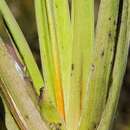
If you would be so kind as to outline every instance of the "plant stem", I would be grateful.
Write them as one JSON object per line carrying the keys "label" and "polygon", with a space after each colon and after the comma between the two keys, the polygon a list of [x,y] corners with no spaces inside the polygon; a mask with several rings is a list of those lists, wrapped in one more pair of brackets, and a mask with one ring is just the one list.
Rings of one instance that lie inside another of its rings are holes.
{"label": "plant stem", "polygon": [[50,34],[48,26],[47,13],[45,5],[45,0],[35,0],[35,8],[37,24],[38,32],[39,36],[40,52],[41,54],[42,68],[44,79],[44,83],[46,88],[45,91],[47,88],[48,97],[46,98],[50,98],[51,101],[54,106],[56,106],[55,92],[54,87],[54,74],[53,65],[52,50],[50,38]]}
{"label": "plant stem", "polygon": [[123,11],[121,23],[120,32],[118,38],[118,42],[117,47],[115,60],[114,65],[112,76],[112,83],[110,87],[109,96],[106,104],[105,109],[102,116],[101,121],[97,129],[98,130],[106,130],[110,129],[112,121],[113,121],[119,98],[121,87],[125,71],[126,67],[128,54],[129,49],[129,45],[130,37],[129,39],[130,33],[130,1],[128,0],[124,0],[123,3]]}
{"label": "plant stem", "polygon": [[[8,109],[6,101],[5,101],[5,99],[2,93],[0,93],[0,96],[2,98],[2,102],[3,102],[4,108],[5,109],[5,113],[2,114],[5,114],[5,124],[6,124],[6,128],[1,130],[20,130],[20,129],[17,124],[13,117],[11,114],[10,110]],[[0,104],[1,105],[1,104]],[[4,121],[3,122],[4,122]],[[7,128],[7,129],[6,129]]]}
{"label": "plant stem", "polygon": [[57,109],[61,116],[61,117],[65,119],[64,103],[63,94],[62,82],[61,75],[60,57],[58,47],[58,38],[56,32],[56,28],[55,13],[54,14],[55,10],[54,11],[55,6],[54,1],[50,0],[45,0],[45,5],[44,5],[47,11],[48,27],[49,27],[50,39],[52,48],[53,64],[54,70],[53,68],[54,72],[54,85],[55,93],[56,101],[56,105]]}
{"label": "plant stem", "polygon": [[70,17],[68,1],[66,0],[54,0],[54,5],[53,3],[54,11],[54,17],[56,33],[57,38],[57,42],[59,54],[60,66],[61,76],[63,92],[65,108],[65,115],[67,119],[68,103],[69,97],[70,79],[71,68],[72,60],[72,29],[70,21]]}
{"label": "plant stem", "polygon": [[111,70],[114,50],[115,44],[116,28],[117,18],[118,14],[119,0],[101,0],[99,14],[97,26],[96,30],[95,45],[92,62],[90,76],[87,83],[87,95],[85,99],[84,108],[81,117],[79,130],[84,130],[94,129],[98,126],[101,116],[101,114],[105,105],[107,93],[109,78]]}
{"label": "plant stem", "polygon": [[[27,87],[31,87],[33,86],[28,86],[27,82],[26,84],[23,74],[22,76],[17,69],[17,65],[8,52],[5,46],[1,40],[0,43],[0,71],[1,89],[2,91],[8,104],[9,109],[10,109],[12,114],[17,122],[19,126],[22,130],[48,130],[48,129],[44,123],[38,111],[33,102],[28,94],[26,90]],[[10,69],[7,69],[8,68]]]}
{"label": "plant stem", "polygon": [[40,49],[41,54],[42,66],[45,84],[43,92],[43,96],[41,100],[40,98],[40,104],[41,114],[44,120],[47,122],[48,126],[50,126],[50,124],[54,124],[55,122],[55,126],[53,127],[56,127],[56,124],[61,124],[61,129],[65,129],[63,127],[63,123],[61,118],[56,108],[56,103],[55,92],[56,94],[54,87],[54,71],[52,51],[50,36],[50,34],[48,26],[47,12],[46,10],[45,1],[43,0],[35,0],[35,8],[37,21],[37,25],[39,37]]}
{"label": "plant stem", "polygon": [[86,83],[89,76],[90,67],[91,61],[92,52],[94,44],[93,45],[94,41],[94,9],[93,4],[94,6],[93,0],[74,0],[76,1],[72,1],[72,12],[71,21],[73,32],[72,31],[73,44],[72,59],[71,78],[70,95],[69,102],[68,119],[67,126],[69,130],[73,130],[77,129],[81,111],[85,96],[86,96]]}

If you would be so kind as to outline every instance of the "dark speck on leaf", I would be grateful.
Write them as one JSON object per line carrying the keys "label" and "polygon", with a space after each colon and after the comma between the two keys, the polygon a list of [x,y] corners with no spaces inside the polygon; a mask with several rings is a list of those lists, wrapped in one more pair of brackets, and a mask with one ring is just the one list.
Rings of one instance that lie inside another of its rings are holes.
{"label": "dark speck on leaf", "polygon": [[114,20],[113,24],[116,25],[116,21]]}
{"label": "dark speck on leaf", "polygon": [[71,69],[74,70],[74,64],[72,64]]}
{"label": "dark speck on leaf", "polygon": [[95,69],[95,65],[93,63],[92,65],[92,71],[96,70]]}
{"label": "dark speck on leaf", "polygon": [[104,55],[104,49],[101,53],[102,58]]}
{"label": "dark speck on leaf", "polygon": [[109,17],[109,21],[111,21],[111,17]]}
{"label": "dark speck on leaf", "polygon": [[112,35],[110,31],[108,34],[108,35],[110,39]]}
{"label": "dark speck on leaf", "polygon": [[97,126],[95,125],[97,124],[94,124],[94,128],[95,130]]}
{"label": "dark speck on leaf", "polygon": [[57,124],[61,127],[63,125],[60,123]]}
{"label": "dark speck on leaf", "polygon": [[29,116],[27,115],[24,116],[26,117],[24,118],[29,119]]}
{"label": "dark speck on leaf", "polygon": [[40,93],[39,100],[43,99],[44,91],[44,87],[41,87],[40,89]]}
{"label": "dark speck on leaf", "polygon": [[55,7],[58,8],[58,5],[56,3]]}

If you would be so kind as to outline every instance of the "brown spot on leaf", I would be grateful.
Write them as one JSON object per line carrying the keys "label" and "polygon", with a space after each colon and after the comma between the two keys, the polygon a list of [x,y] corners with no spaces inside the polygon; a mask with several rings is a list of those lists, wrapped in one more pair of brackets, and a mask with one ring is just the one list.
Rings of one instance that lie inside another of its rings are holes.
{"label": "brown spot on leaf", "polygon": [[111,21],[111,17],[107,18],[110,20],[108,21]]}
{"label": "brown spot on leaf", "polygon": [[74,65],[73,63],[71,67],[72,71],[74,70]]}
{"label": "brown spot on leaf", "polygon": [[55,7],[58,8],[58,5],[56,3]]}
{"label": "brown spot on leaf", "polygon": [[41,87],[40,90],[40,94],[39,98],[40,100],[43,99],[44,89],[44,87]]}
{"label": "brown spot on leaf", "polygon": [[112,36],[111,32],[109,32],[108,35],[109,38],[113,37]]}
{"label": "brown spot on leaf", "polygon": [[114,19],[113,25],[114,23],[114,27],[116,25],[116,21]]}
{"label": "brown spot on leaf", "polygon": [[92,71],[96,70],[95,69],[95,65],[93,64],[90,66],[92,67]]}
{"label": "brown spot on leaf", "polygon": [[105,56],[104,55],[104,49],[101,53],[101,57]]}
{"label": "brown spot on leaf", "polygon": [[26,117],[24,118],[29,119],[29,116],[27,115],[24,116]]}

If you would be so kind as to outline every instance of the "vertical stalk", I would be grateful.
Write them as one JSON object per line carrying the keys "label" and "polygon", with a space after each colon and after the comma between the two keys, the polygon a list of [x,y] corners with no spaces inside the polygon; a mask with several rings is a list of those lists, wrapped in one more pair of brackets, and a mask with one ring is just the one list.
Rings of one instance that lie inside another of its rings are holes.
{"label": "vertical stalk", "polygon": [[56,33],[55,17],[54,10],[53,11],[54,7],[54,4],[52,0],[45,0],[45,5],[42,5],[46,7],[47,14],[48,24],[50,36],[50,38],[52,49],[53,62],[54,72],[54,86],[56,101],[56,105],[57,109],[60,114],[62,118],[65,118],[64,103],[63,94],[62,85],[61,76],[60,63],[59,59],[60,59],[59,55],[58,44],[57,45],[58,40],[56,39],[58,39]]}
{"label": "vertical stalk", "polygon": [[54,106],[56,106],[55,92],[54,87],[54,78],[53,61],[52,50],[50,38],[50,34],[48,24],[47,13],[45,4],[45,0],[35,0],[35,9],[37,24],[38,33],[39,37],[40,50],[42,65],[43,76],[44,76],[45,93],[48,93],[48,96],[45,98],[49,98]]}
{"label": "vertical stalk", "polygon": [[101,116],[101,114],[105,105],[106,98],[107,94],[108,85],[110,72],[111,72],[111,69],[115,44],[116,28],[117,18],[118,14],[119,0],[101,0],[101,3],[99,13],[97,26],[96,30],[95,45],[93,56],[93,58],[91,66],[91,70],[89,79],[87,83],[87,95],[85,99],[85,102],[83,111],[81,117],[80,123],[79,130],[83,130],[96,129],[99,123]]}
{"label": "vertical stalk", "polygon": [[[8,52],[5,46],[1,40],[0,42],[0,61],[1,59],[0,66],[0,78],[1,86],[0,86],[4,96],[8,104],[8,106],[12,114],[17,122],[19,126],[22,130],[29,130],[27,129],[34,130],[48,130],[48,129],[43,121],[39,112],[32,100],[28,94],[26,90],[27,87],[33,87],[28,85],[25,80],[23,75],[16,70],[17,65],[13,59]],[[7,69],[8,68],[10,69]]]}
{"label": "vertical stalk", "polygon": [[57,127],[58,124],[61,124],[60,129],[64,130],[63,126],[64,128],[63,124],[64,124],[62,119],[61,119],[60,115],[57,110],[57,106],[56,95],[57,91],[55,91],[55,84],[54,80],[55,76],[54,63],[53,58],[52,45],[51,36],[49,28],[48,17],[46,6],[46,1],[44,0],[35,0],[35,8],[37,24],[38,31],[39,37],[40,50],[42,63],[42,67],[44,79],[45,86],[44,86],[42,94],[40,100],[40,104],[41,114],[43,118],[47,123],[49,127],[52,127],[52,126],[49,125],[51,124],[55,125],[53,127]]}
{"label": "vertical stalk", "polygon": [[62,86],[63,92],[64,101],[65,111],[65,115],[67,119],[68,103],[69,97],[70,79],[71,68],[72,56],[72,29],[70,21],[70,17],[69,10],[68,0],[54,0],[54,17],[56,30],[57,42],[59,54],[60,67],[61,75]]}
{"label": "vertical stalk", "polygon": [[120,32],[118,38],[118,42],[117,47],[115,60],[114,65],[112,76],[112,83],[110,87],[109,96],[106,104],[105,109],[102,116],[101,121],[97,129],[98,130],[106,130],[110,129],[111,125],[112,122],[114,117],[117,106],[117,105],[119,98],[122,82],[126,67],[128,54],[129,49],[129,45],[130,37],[129,39],[130,33],[130,0],[124,0],[123,3],[123,11],[121,23]]}
{"label": "vertical stalk", "polygon": [[72,17],[71,15],[72,22],[71,20],[72,28],[72,35],[73,43],[72,56],[71,75],[71,80],[69,104],[68,116],[67,125],[67,129],[70,130],[76,130],[79,124],[80,115],[82,110],[84,99],[86,95],[86,83],[89,77],[89,75],[91,60],[92,52],[94,44],[94,1],[92,0],[75,0],[73,1],[72,2]]}
{"label": "vertical stalk", "polygon": [[[3,130],[20,130],[20,128],[18,126],[15,120],[14,119],[9,109],[8,109],[6,101],[5,101],[5,99],[2,93],[0,93],[0,96],[4,106],[5,113],[2,113],[5,114],[5,122],[3,121],[5,123],[6,128],[3,129],[1,128]],[[2,105],[1,103],[0,105]],[[1,126],[1,125],[0,126]],[[6,129],[7,128],[7,129]]]}

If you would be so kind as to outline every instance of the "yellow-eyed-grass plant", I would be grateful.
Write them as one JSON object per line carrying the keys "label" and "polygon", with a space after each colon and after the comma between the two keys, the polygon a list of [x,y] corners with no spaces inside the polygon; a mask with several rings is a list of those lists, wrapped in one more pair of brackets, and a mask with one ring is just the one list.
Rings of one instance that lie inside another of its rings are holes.
{"label": "yellow-eyed-grass plant", "polygon": [[13,51],[23,66],[23,68],[12,55],[1,37],[0,42],[0,86],[1,90],[0,92],[5,108],[5,128],[2,127],[3,130],[7,129],[10,130],[87,130],[108,130],[111,128],[114,115],[117,107],[120,90],[126,66],[129,46],[130,24],[130,0],[101,0],[96,27],[94,27],[94,0],[34,0],[36,21],[39,40],[40,53],[42,66],[42,73],[38,68],[27,42],[20,28],[10,10],[5,0],[0,0],[0,12],[4,25],[3,25],[6,30],[9,37],[12,42]]}

